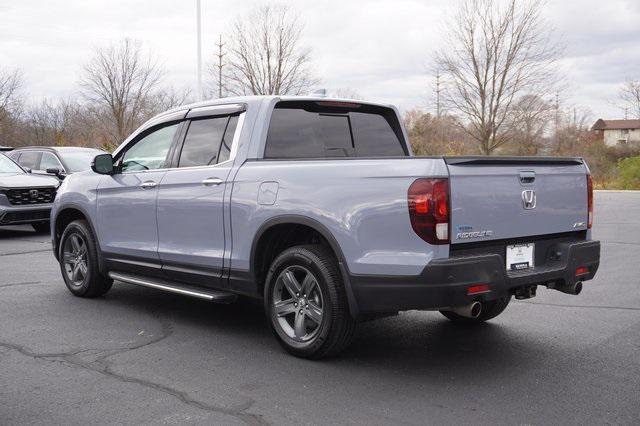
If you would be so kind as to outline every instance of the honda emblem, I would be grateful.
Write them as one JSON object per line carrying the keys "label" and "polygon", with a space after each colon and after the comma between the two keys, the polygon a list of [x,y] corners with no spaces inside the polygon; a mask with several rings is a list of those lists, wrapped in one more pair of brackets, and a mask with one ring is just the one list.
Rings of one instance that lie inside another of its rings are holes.
{"label": "honda emblem", "polygon": [[536,195],[535,190],[524,190],[522,193],[522,197],[523,205],[524,209],[534,209],[536,206]]}

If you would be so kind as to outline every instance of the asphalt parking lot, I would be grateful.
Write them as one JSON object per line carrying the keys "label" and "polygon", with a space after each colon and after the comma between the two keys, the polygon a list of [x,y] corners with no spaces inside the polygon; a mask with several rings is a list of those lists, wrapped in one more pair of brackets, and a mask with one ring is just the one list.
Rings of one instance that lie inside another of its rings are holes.
{"label": "asphalt parking lot", "polygon": [[221,424],[415,424],[434,423],[581,424],[638,424],[640,414],[640,193],[596,192],[595,238],[602,240],[602,262],[597,276],[578,297],[540,288],[536,299],[512,302],[503,315],[478,329],[455,328],[437,312],[410,312],[360,325],[354,345],[338,358],[318,362],[296,359],[284,353],[268,330],[260,304],[242,300],[233,305],[216,305],[119,283],[104,298],[89,300],[73,297],[64,286],[46,234],[35,234],[30,227],[0,228],[0,424],[170,423]]}

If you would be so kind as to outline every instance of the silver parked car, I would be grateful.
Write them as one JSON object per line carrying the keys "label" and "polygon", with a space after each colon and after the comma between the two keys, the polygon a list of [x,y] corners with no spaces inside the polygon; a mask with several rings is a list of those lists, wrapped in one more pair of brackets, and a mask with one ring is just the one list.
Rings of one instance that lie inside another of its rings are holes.
{"label": "silver parked car", "polygon": [[31,147],[25,147],[17,148],[6,154],[24,168],[31,170],[35,174],[48,174],[53,175],[62,180],[68,175],[74,173],[89,170],[93,159],[97,155],[102,154],[105,152],[96,148],[76,147],[48,147],[35,146]]}
{"label": "silver parked car", "polygon": [[29,173],[3,154],[0,154],[0,225],[31,224],[37,232],[49,231],[49,217],[52,204],[56,195],[56,190],[60,183],[55,177],[33,175]]}

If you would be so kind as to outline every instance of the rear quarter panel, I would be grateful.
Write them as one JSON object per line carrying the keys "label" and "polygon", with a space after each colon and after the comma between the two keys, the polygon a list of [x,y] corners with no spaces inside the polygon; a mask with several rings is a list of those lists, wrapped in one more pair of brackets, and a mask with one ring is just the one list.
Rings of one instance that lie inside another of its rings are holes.
{"label": "rear quarter panel", "polygon": [[[252,245],[257,232],[265,222],[274,218],[290,215],[304,216],[320,223],[331,232],[343,253],[349,273],[360,275],[418,275],[431,259],[448,256],[448,246],[431,246],[419,238],[412,230],[408,215],[407,189],[415,179],[426,176],[447,177],[447,170],[443,160],[423,158],[379,159],[293,160],[262,160],[246,162],[237,173],[233,186],[231,207],[232,247],[231,269],[249,270]],[[261,185],[266,182],[270,183],[261,190]]]}

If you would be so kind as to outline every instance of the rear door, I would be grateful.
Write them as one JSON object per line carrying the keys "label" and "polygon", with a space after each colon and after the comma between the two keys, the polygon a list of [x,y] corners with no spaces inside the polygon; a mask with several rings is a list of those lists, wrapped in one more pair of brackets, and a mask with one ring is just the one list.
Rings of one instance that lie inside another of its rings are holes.
{"label": "rear door", "polygon": [[446,158],[450,176],[451,206],[451,244],[554,234],[587,230],[587,169],[581,159],[475,158]]}
{"label": "rear door", "polygon": [[225,247],[224,218],[224,196],[229,186],[228,177],[233,164],[232,153],[232,145],[240,117],[239,112],[228,113],[228,107],[209,110],[206,115],[190,114],[185,125],[186,130],[183,141],[176,150],[173,166],[164,177],[159,187],[157,212],[159,237],[158,252],[166,275],[170,278],[210,287],[222,288],[221,279]]}

